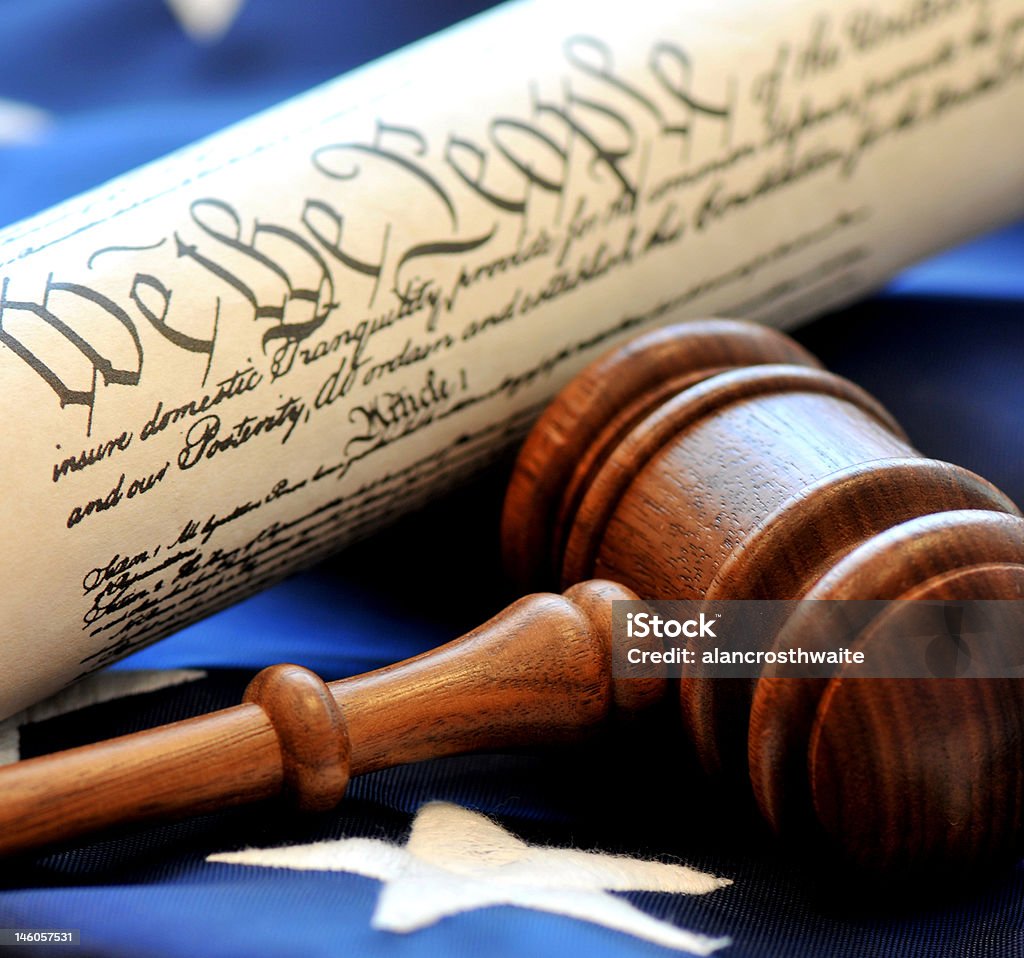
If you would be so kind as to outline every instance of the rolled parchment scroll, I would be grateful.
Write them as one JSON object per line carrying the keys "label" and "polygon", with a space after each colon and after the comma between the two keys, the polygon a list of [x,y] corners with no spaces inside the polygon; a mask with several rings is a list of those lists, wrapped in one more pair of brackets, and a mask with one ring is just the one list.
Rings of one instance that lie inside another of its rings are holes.
{"label": "rolled parchment scroll", "polygon": [[5,715],[361,536],[476,469],[520,436],[546,399],[585,363],[623,337],[686,316],[721,314],[786,325],[852,298],[931,250],[1024,213],[1024,3],[1019,0],[834,0],[600,4],[553,1],[511,4],[0,233],[0,368],[5,436],[0,665],[0,715]]}

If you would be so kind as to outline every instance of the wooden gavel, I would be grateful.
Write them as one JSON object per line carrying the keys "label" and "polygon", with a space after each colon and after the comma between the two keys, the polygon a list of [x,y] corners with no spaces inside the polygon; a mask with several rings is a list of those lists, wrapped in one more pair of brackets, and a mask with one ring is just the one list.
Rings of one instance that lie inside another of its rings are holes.
{"label": "wooden gavel", "polygon": [[[591,365],[561,393],[532,431],[517,462],[504,508],[503,541],[509,572],[530,589],[560,582],[565,595],[533,594],[459,640],[395,666],[328,684],[298,666],[280,665],[259,673],[236,708],[0,769],[0,853],[18,852],[124,822],[196,813],[287,793],[303,810],[331,809],[341,798],[352,774],[464,751],[575,739],[616,712],[635,712],[661,697],[665,679],[615,679],[611,666],[611,601],[617,599],[1019,599],[1024,596],[1024,519],[1003,493],[962,468],[920,457],[885,410],[855,385],[822,370],[811,356],[784,335],[745,323],[711,319],[648,334]],[[875,871],[975,869],[1016,854],[1024,831],[1024,684],[1018,679],[872,679],[839,672],[829,679],[682,679],[679,690],[684,724],[704,768],[732,785],[749,782],[762,813],[781,834],[819,835],[846,860]]]}

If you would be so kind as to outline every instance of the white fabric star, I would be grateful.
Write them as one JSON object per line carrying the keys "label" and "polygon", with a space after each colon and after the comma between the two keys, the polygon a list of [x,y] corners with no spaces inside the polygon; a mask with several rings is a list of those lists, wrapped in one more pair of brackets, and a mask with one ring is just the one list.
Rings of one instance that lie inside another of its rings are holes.
{"label": "white fabric star", "polygon": [[112,670],[94,674],[42,701],[0,722],[0,767],[20,760],[20,729],[25,726],[84,708],[92,705],[184,684],[204,677],[207,672],[199,670]]}
{"label": "white fabric star", "polygon": [[377,879],[384,882],[371,923],[374,928],[405,933],[430,925],[447,916],[492,905],[510,905],[555,913],[598,924],[668,947],[705,956],[729,943],[729,939],[704,936],[651,917],[608,891],[650,891],[702,895],[732,883],[685,866],[577,850],[530,846],[480,814],[449,803],[433,802],[420,808],[405,847],[374,839],[355,838],[268,849],[251,849],[208,856],[207,861],[305,871],[342,871]]}
{"label": "white fabric star", "polygon": [[211,42],[217,40],[228,31],[240,12],[245,0],[167,0],[168,6],[184,30],[195,40],[201,42]]}
{"label": "white fabric star", "polygon": [[47,111],[26,103],[0,98],[0,146],[31,143],[39,139],[52,122],[52,117]]}

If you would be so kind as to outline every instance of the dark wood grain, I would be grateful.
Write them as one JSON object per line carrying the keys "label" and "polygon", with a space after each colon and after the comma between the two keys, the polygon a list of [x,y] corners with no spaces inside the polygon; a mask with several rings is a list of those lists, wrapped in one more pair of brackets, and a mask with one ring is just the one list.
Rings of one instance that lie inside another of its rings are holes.
{"label": "dark wood grain", "polygon": [[172,818],[280,795],[300,809],[314,811],[333,807],[342,797],[350,775],[427,758],[487,748],[571,741],[589,733],[615,709],[629,711],[659,695],[665,683],[647,681],[616,692],[611,672],[609,607],[612,600],[636,600],[634,593],[612,582],[594,582],[577,585],[564,596],[540,593],[523,598],[481,627],[434,651],[374,672],[328,684],[298,665],[277,665],[262,671],[251,683],[240,706],[133,735],[25,761],[0,771],[0,854],[9,854],[72,838],[117,824]]}
{"label": "dark wood grain", "polygon": [[[1024,572],[1024,521],[1008,497],[966,469],[921,457],[886,411],[856,386],[821,370],[801,352],[785,354],[785,336],[743,324],[716,321],[684,325],[643,337],[584,371],[545,413],[523,447],[510,487],[503,528],[508,568],[522,581],[535,581],[535,569],[564,584],[594,575],[614,579],[650,599],[1020,599]],[[1024,686],[1017,680],[888,680],[840,675],[830,680],[763,677],[756,680],[685,678],[679,685],[686,734],[706,770],[730,789],[749,787],[762,812],[778,832],[830,843],[849,860],[877,871],[969,869],[1016,854],[1024,827]],[[791,641],[798,622],[775,642]],[[878,633],[860,639],[878,644]],[[805,647],[816,637],[800,634]]]}

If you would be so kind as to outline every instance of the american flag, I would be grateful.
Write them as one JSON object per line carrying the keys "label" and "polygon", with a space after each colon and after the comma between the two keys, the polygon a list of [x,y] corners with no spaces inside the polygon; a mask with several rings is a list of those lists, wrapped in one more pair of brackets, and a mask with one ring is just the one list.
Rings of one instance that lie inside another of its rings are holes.
{"label": "american flag", "polygon": [[[835,874],[821,874],[781,850],[744,807],[706,790],[672,730],[649,730],[636,742],[616,736],[574,749],[487,753],[378,772],[357,780],[337,811],[305,818],[270,804],[120,833],[0,865],[0,929],[78,929],[78,954],[169,958],[373,955],[651,956],[675,951],[750,957],[1017,956],[1024,954],[1024,868],[1009,868],[967,895],[881,904]],[[339,2],[298,0],[0,0],[0,223],[5,225],[484,8],[487,0]],[[294,660],[331,679],[374,668],[439,644],[487,618],[511,598],[497,559],[497,519],[504,473],[498,468],[453,501],[442,501],[374,539],[151,648],[0,725],[0,762],[11,762],[238,703],[248,679],[264,665]],[[1024,223],[916,267],[874,298],[805,328],[799,335],[828,365],[877,394],[926,454],[965,464],[1024,502]]]}

